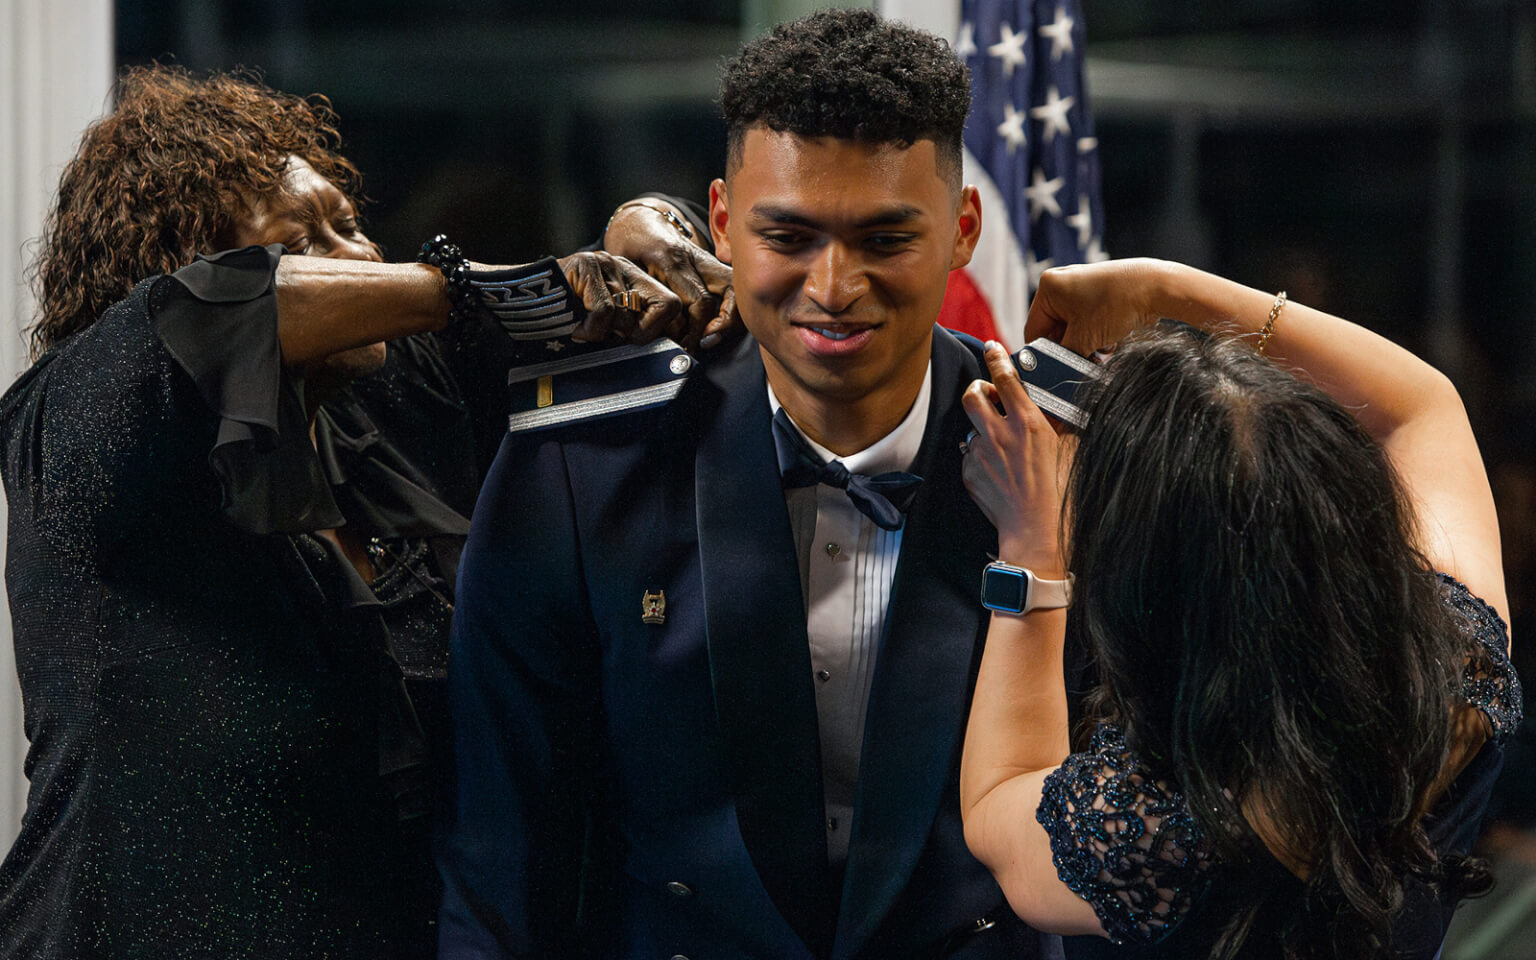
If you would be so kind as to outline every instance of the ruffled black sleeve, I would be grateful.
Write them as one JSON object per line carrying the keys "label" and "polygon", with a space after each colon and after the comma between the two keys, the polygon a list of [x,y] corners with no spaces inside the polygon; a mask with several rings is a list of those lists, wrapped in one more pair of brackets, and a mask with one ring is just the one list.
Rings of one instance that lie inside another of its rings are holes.
{"label": "ruffled black sleeve", "polygon": [[338,527],[343,522],[309,437],[300,383],[283,369],[278,335],[275,272],[284,248],[275,244],[264,248],[255,246],[205,257],[157,282],[150,296],[155,330],[168,352],[191,378],[207,406],[218,418],[218,431],[207,461],[220,483],[224,512],[235,524],[254,533],[299,532]]}
{"label": "ruffled black sleeve", "polygon": [[1060,880],[1093,907],[1111,941],[1117,944],[1153,944],[1171,933],[1192,908],[1205,888],[1210,861],[1202,843],[1202,833],[1187,809],[1185,798],[1133,756],[1117,726],[1101,723],[1087,752],[1073,754],[1045,780],[1036,818],[1049,834],[1053,860]]}

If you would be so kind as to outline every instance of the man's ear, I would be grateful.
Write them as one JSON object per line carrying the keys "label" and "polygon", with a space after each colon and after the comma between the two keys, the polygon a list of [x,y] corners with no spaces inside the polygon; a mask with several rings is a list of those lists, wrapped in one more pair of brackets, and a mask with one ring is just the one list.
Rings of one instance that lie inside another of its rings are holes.
{"label": "man's ear", "polygon": [[965,266],[970,262],[981,232],[982,213],[977,187],[968,185],[963,188],[958,206],[954,245],[949,269],[954,270]]}
{"label": "man's ear", "polygon": [[727,230],[730,215],[726,185],[723,179],[716,178],[710,185],[709,225],[715,249],[715,255],[722,263],[731,264],[731,250]]}

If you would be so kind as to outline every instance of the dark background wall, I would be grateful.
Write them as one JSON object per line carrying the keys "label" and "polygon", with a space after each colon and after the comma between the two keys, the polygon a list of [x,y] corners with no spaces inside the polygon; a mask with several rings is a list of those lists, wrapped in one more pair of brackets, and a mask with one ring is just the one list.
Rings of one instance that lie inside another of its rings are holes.
{"label": "dark background wall", "polygon": [[1501,410],[1521,411],[1516,423],[1529,423],[1535,397],[1528,359],[1536,342],[1528,308],[1536,283],[1530,260],[1535,222],[1536,17],[1529,2],[1354,2],[1338,4],[1275,0],[1159,5],[1087,0],[1091,57],[1100,70],[1096,86],[1110,248],[1114,254],[1152,253],[1196,260],[1258,286],[1287,289],[1298,298],[1373,326],[1432,356],[1463,385],[1489,451],[1501,457],[1529,454],[1533,436],[1502,421]]}
{"label": "dark background wall", "polygon": [[734,2],[693,0],[640,4],[581,0],[553,4],[488,0],[420,4],[395,1],[307,3],[286,0],[118,0],[118,52],[122,64],[171,59],[193,68],[257,66],[271,85],[293,93],[326,93],[341,116],[346,153],[364,170],[370,230],[394,255],[405,256],[434,231],[450,231],[475,257],[521,259],[588,241],[617,201],[645,188],[701,195],[720,163],[722,139],[711,102],[716,64],[738,43],[740,16]]}

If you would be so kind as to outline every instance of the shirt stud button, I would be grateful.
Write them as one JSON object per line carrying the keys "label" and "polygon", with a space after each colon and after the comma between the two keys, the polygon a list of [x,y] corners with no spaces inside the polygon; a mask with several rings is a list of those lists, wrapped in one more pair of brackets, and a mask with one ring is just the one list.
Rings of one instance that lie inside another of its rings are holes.
{"label": "shirt stud button", "polygon": [[841,550],[839,544],[830,542],[825,545],[825,551],[828,556],[832,558],[836,558],[840,554]]}
{"label": "shirt stud button", "polygon": [[691,888],[685,884],[677,881],[673,881],[666,884],[669,892],[680,898],[690,896],[692,892]]}
{"label": "shirt stud button", "polygon": [[816,676],[819,681],[825,682],[829,680],[831,675],[829,670],[824,669],[816,671]]}

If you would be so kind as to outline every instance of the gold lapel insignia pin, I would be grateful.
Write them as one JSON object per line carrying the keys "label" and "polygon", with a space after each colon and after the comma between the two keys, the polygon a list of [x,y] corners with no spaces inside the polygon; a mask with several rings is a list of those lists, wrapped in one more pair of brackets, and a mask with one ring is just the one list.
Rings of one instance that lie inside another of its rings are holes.
{"label": "gold lapel insignia pin", "polygon": [[665,623],[665,614],[666,600],[663,590],[652,591],[645,590],[642,597],[642,615],[641,619],[643,623],[660,625]]}

